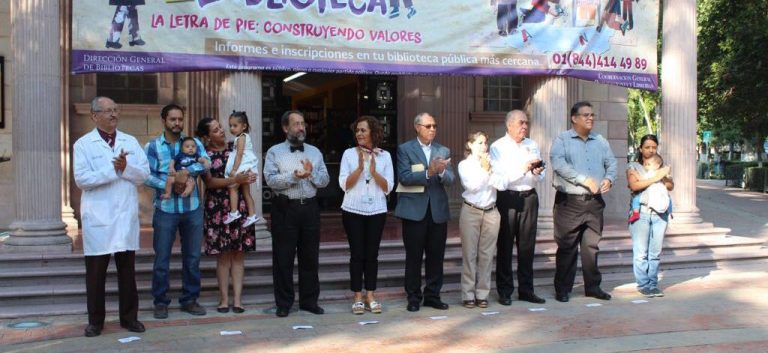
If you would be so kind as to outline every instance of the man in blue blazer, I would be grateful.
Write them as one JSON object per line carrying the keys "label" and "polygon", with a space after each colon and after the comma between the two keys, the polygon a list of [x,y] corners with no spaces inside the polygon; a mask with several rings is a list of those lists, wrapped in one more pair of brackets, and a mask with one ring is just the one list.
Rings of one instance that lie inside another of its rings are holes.
{"label": "man in blue blazer", "polygon": [[[397,168],[398,178],[401,185],[398,189],[399,199],[394,215],[402,219],[402,234],[406,252],[405,289],[408,299],[407,311],[418,312],[423,298],[423,305],[442,310],[448,309],[448,305],[440,300],[440,292],[443,281],[443,263],[447,233],[447,222],[450,216],[446,187],[454,182],[454,173],[450,165],[450,150],[446,147],[434,142],[437,126],[433,117],[427,113],[419,113],[413,122],[417,133],[417,138],[399,145],[397,151]],[[422,296],[421,283],[422,256],[425,256],[425,274],[426,284]]]}

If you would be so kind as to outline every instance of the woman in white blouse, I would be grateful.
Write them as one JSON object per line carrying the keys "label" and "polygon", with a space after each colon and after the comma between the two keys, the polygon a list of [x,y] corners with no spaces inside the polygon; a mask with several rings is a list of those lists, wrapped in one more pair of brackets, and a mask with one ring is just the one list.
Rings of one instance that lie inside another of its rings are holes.
{"label": "woman in white blouse", "polygon": [[[339,183],[345,194],[342,205],[342,220],[348,239],[351,253],[350,264],[351,289],[354,293],[353,314],[363,314],[365,310],[380,314],[383,308],[374,295],[377,281],[379,247],[386,219],[387,205],[386,197],[393,188],[394,176],[392,161],[389,153],[377,147],[383,140],[383,129],[377,118],[370,116],[361,116],[351,126],[354,132],[358,146],[345,151],[341,161]],[[365,299],[362,292],[364,283],[366,292]]]}
{"label": "woman in white blouse", "polygon": [[459,224],[461,236],[463,257],[463,269],[461,279],[462,301],[463,306],[469,308],[479,307],[485,309],[488,305],[488,295],[490,291],[492,265],[500,223],[500,215],[495,204],[497,190],[494,186],[498,178],[492,174],[488,150],[488,135],[481,131],[470,133],[465,146],[467,158],[458,164],[458,170],[462,185],[465,190],[462,194],[464,202],[460,215]]}

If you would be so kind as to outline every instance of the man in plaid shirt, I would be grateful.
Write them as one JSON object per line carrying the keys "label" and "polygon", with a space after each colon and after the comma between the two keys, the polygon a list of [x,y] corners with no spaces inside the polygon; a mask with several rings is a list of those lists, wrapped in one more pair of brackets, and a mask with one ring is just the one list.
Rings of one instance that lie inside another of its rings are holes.
{"label": "man in plaid shirt", "polygon": [[[179,105],[171,104],[164,107],[161,112],[164,129],[162,134],[148,142],[145,149],[150,168],[150,177],[145,181],[146,185],[155,189],[153,225],[153,246],[155,253],[153,271],[152,292],[154,299],[154,317],[158,319],[168,318],[168,306],[171,301],[167,294],[169,287],[169,265],[172,247],[178,229],[180,236],[182,259],[182,295],[179,299],[181,310],[194,315],[206,315],[206,310],[196,302],[200,292],[200,274],[199,265],[203,232],[203,209],[200,204],[200,197],[197,185],[191,194],[185,198],[181,196],[186,183],[176,183],[171,197],[167,199],[160,198],[164,191],[170,162],[180,152],[184,117],[184,110]],[[177,175],[185,173],[194,178],[205,171],[200,165],[194,165],[186,170],[176,171]],[[199,153],[207,159],[207,154],[201,142],[195,139]]]}

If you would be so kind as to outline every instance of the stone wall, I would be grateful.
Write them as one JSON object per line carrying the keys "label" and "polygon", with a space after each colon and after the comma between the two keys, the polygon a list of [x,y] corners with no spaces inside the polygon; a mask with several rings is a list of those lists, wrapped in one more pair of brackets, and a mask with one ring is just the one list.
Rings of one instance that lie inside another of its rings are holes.
{"label": "stone wall", "polygon": [[[12,59],[11,42],[10,0],[0,0],[0,56],[3,56],[5,61],[4,77],[5,83],[5,108],[4,112],[5,120],[5,128],[0,129],[0,156],[12,156],[12,142],[11,91],[11,72],[13,65]],[[15,201],[13,196],[15,193],[14,184],[13,161],[0,163],[0,196],[0,216],[0,230],[6,230],[15,217]]]}

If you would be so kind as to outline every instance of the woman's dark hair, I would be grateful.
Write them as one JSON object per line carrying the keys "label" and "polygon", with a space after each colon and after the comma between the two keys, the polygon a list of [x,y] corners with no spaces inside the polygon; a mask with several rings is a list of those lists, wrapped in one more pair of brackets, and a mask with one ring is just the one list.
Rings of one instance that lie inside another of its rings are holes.
{"label": "woman's dark hair", "polygon": [[195,133],[197,137],[208,137],[210,133],[210,124],[215,120],[209,117],[205,117],[198,122]]}
{"label": "woman's dark hair", "polygon": [[376,148],[380,145],[383,140],[383,129],[380,123],[377,118],[369,115],[364,115],[355,120],[350,126],[354,134],[356,131],[358,123],[366,121],[370,130],[370,134],[372,143],[372,148]]}
{"label": "woman's dark hair", "polygon": [[239,120],[241,123],[245,125],[244,133],[245,131],[246,133],[250,131],[250,125],[248,121],[248,118],[245,111],[237,111],[233,110],[229,117],[229,119],[235,118]]}
{"label": "woman's dark hair", "polygon": [[471,155],[471,149],[469,148],[469,144],[473,143],[478,137],[482,136],[486,138],[486,144],[488,141],[488,136],[485,132],[481,131],[474,131],[476,132],[471,132],[469,133],[466,141],[464,147],[464,153],[465,157]]}
{"label": "woman's dark hair", "polygon": [[658,140],[656,136],[652,134],[647,134],[641,138],[639,148],[638,146],[636,157],[636,161],[642,165],[644,163],[642,153],[642,147],[645,143],[646,141],[650,140],[656,143],[658,147],[659,143]]}

